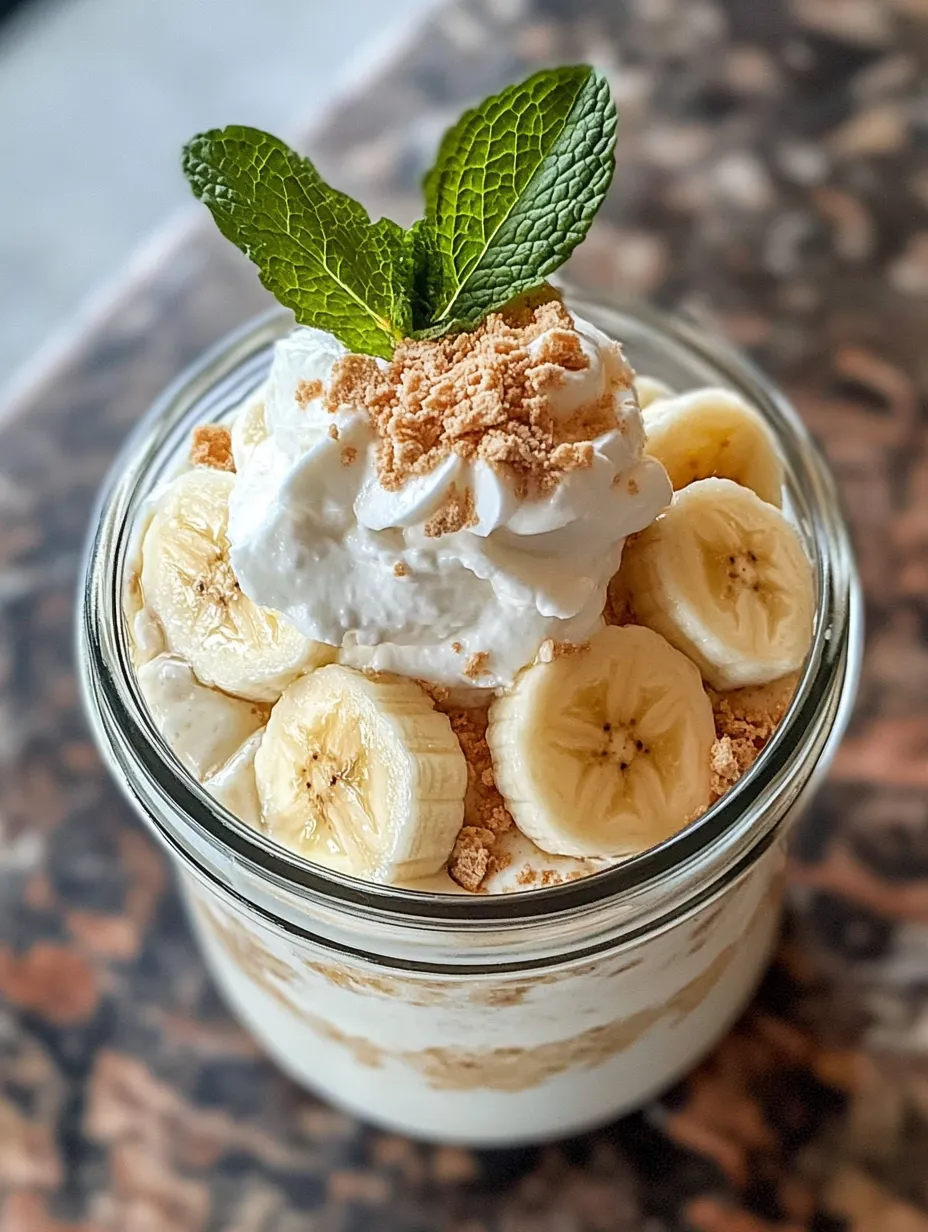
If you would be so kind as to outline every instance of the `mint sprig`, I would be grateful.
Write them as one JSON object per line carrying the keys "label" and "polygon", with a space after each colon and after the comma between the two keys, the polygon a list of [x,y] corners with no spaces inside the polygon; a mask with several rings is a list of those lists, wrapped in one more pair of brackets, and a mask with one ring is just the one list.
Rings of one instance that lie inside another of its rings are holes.
{"label": "mint sprig", "polygon": [[195,136],[183,149],[183,169],[196,196],[208,206],[221,232],[256,263],[262,283],[303,323],[330,331],[352,350],[388,359],[403,337],[434,337],[458,328],[473,328],[491,311],[542,283],[584,237],[609,185],[614,169],[615,111],[606,81],[589,66],[548,69],[502,91],[467,113],[444,135],[434,166],[425,178],[426,215],[407,232],[386,218],[373,223],[361,204],[326,184],[310,161],[270,134],[236,125]]}
{"label": "mint sprig", "polygon": [[221,232],[255,262],[262,282],[282,304],[291,309],[299,322],[332,332],[351,350],[387,358],[412,326],[412,252],[403,230],[387,218],[372,224],[362,205],[324,182],[310,161],[302,157],[277,138],[253,128],[232,126],[195,136],[183,149],[183,169],[194,192],[209,208]]}
{"label": "mint sprig", "polygon": [[584,237],[608,189],[614,170],[616,114],[607,81],[587,65],[542,71],[488,99],[462,117],[443,137],[436,162],[425,178],[426,214],[423,227],[433,251],[428,287],[419,299],[427,305],[428,319],[423,319],[421,307],[414,317],[418,331],[431,334],[458,327],[472,328],[489,312],[538,285],[565,260]]}

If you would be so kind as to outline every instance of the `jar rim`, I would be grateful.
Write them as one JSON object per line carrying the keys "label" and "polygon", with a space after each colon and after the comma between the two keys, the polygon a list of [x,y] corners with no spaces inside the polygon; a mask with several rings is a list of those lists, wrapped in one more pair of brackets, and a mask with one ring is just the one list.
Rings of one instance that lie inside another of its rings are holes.
{"label": "jar rim", "polygon": [[856,685],[862,641],[861,595],[848,531],[840,511],[834,483],[821,452],[785,395],[747,358],[688,319],[619,295],[604,296],[562,284],[568,303],[587,317],[622,316],[709,366],[759,407],[774,431],[799,498],[806,541],[812,547],[818,597],[812,645],[789,709],[751,769],[697,820],[658,845],[615,866],[568,883],[502,895],[452,895],[373,884],[321,867],[276,843],[219,805],[180,763],[157,732],[139,692],[131,662],[122,597],[134,519],[153,470],[174,452],[179,424],[196,408],[201,422],[208,416],[211,396],[224,380],[239,378],[293,324],[291,315],[278,308],[250,321],[217,344],[179,376],[156,401],[121,449],[100,495],[87,544],[83,600],[78,624],[79,662],[86,707],[104,755],[135,806],[181,859],[231,893],[252,901],[244,886],[260,879],[303,903],[420,927],[502,930],[622,906],[622,920],[654,918],[654,889],[674,882],[673,902],[692,903],[737,874],[772,842],[791,804],[843,732]]}

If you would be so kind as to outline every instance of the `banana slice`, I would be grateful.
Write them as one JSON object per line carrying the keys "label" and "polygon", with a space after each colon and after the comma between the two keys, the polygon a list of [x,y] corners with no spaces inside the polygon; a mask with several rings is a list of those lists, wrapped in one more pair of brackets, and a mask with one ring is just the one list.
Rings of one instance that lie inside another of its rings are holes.
{"label": "banana slice", "polygon": [[274,612],[258,606],[242,593],[230,564],[227,534],[228,499],[236,477],[226,472],[200,467],[178,476],[162,494],[142,542],[141,586],[145,605],[160,622],[168,649],[189,663],[200,682],[251,700],[274,701],[297,675],[335,657],[335,649],[310,640]]}
{"label": "banana slice", "polygon": [[800,668],[811,642],[815,600],[812,570],[794,529],[780,511],[748,489],[726,479],[703,479],[676,493],[672,505],[647,528],[627,544],[618,578],[618,589],[627,596],[638,621],[657,631],[698,665],[707,683],[720,690],[767,683]]}
{"label": "banana slice", "polygon": [[617,857],[642,851],[673,835],[707,806],[710,796],[710,754],[715,735],[712,709],[695,666],[653,631],[637,626],[603,628],[581,652],[525,668],[510,692],[492,703],[487,734],[497,784],[520,830],[545,852],[574,857]]}
{"label": "banana slice", "polygon": [[231,426],[231,438],[233,458],[237,472],[241,472],[254,449],[269,435],[265,409],[265,386],[263,385],[248,398],[238,412]]}
{"label": "banana slice", "polygon": [[204,786],[210,794],[233,814],[256,829],[261,827],[261,813],[255,778],[254,760],[265,729],[261,727],[245,740],[226,762],[204,780]]}
{"label": "banana slice", "polygon": [[340,665],[329,665],[293,683],[274,708],[255,758],[255,774],[265,825],[272,836],[299,853],[326,863],[343,851],[356,875],[385,883],[434,874],[446,863],[463,820],[467,767],[462,750],[446,716],[436,710],[426,692],[412,680],[386,674],[368,675]]}
{"label": "banana slice", "polygon": [[266,707],[228,696],[199,682],[186,662],[167,654],[160,654],[137,669],[137,680],[155,725],[177,758],[201,782],[217,771],[266,720]]}
{"label": "banana slice", "polygon": [[659,460],[667,471],[674,489],[680,490],[693,481],[710,477],[728,478],[753,490],[762,499],[779,507],[782,502],[783,468],[772,433],[758,411],[736,394],[723,388],[705,388],[657,401],[649,406],[644,415],[647,453]]}
{"label": "banana slice", "polygon": [[643,410],[659,400],[673,397],[674,391],[666,383],[655,377],[647,375],[636,375],[634,383],[640,408]]}

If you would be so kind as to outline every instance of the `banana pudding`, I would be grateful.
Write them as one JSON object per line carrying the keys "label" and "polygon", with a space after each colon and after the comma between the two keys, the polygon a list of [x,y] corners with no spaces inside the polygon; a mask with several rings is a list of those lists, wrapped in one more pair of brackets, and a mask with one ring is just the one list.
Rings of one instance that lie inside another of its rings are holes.
{"label": "banana pudding", "polygon": [[80,655],[89,712],[121,787],[171,852],[207,965],[230,1004],[286,1072],[350,1110],[408,1133],[485,1145],[533,1141],[585,1127],[634,1107],[692,1066],[740,1011],[761,973],[777,930],[787,829],[828,763],[846,723],[859,665],[859,595],[846,533],[823,461],[790,407],[754,370],[693,327],[650,310],[560,293],[548,279],[583,237],[612,179],[616,118],[606,79],[585,65],[545,70],[472,108],[447,132],[424,182],[424,214],[410,229],[379,219],[323,181],[311,163],[271,135],[237,125],[196,136],[183,151],[191,187],[286,310],[226,341],[154,407],[113,474],[89,556]]}
{"label": "banana pudding", "polygon": [[[129,592],[147,640],[134,642],[139,684],[162,734],[201,783],[274,840],[311,860],[367,880],[434,891],[499,893],[576,879],[656,846],[706,812],[721,774],[733,786],[769,738],[810,644],[814,607],[811,567],[782,506],[783,467],[772,435],[757,411],[729,389],[657,390],[643,413],[621,347],[546,289],[491,316],[470,333],[404,344],[390,364],[350,353],[333,336],[301,327],[277,344],[267,383],[223,424],[197,427],[185,467],[153,498]],[[772,686],[763,732],[734,759],[714,714],[736,690]]]}

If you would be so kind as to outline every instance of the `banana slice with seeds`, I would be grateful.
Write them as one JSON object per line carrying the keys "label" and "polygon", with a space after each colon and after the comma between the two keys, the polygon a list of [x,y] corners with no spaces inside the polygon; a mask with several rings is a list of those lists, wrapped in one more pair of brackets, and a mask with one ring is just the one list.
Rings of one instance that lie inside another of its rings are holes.
{"label": "banana slice with seeds", "polygon": [[815,600],[812,570],[794,529],[780,511],[748,489],[726,479],[704,479],[676,493],[672,505],[627,545],[618,577],[618,590],[628,597],[637,620],[655,630],[695,662],[712,688],[723,690],[767,683],[798,669],[808,653],[812,635]]}
{"label": "banana slice with seeds", "polygon": [[492,703],[487,734],[497,784],[520,830],[542,849],[556,855],[580,857],[616,857],[640,852],[673,835],[708,805],[710,793],[710,754],[715,735],[712,709],[695,666],[658,635],[640,625],[604,628],[578,653],[525,668],[510,692]]}
{"label": "banana slice with seeds", "polygon": [[335,649],[310,640],[273,611],[258,606],[241,591],[230,563],[227,531],[229,495],[236,478],[228,473],[200,466],[177,477],[162,494],[142,542],[141,587],[145,604],[161,623],[168,649],[189,663],[200,682],[251,700],[273,702],[297,675],[335,657]]}
{"label": "banana slice with seeds", "polygon": [[255,758],[255,773],[265,827],[281,843],[312,859],[344,853],[357,876],[388,883],[433,874],[445,865],[463,821],[467,768],[463,753],[446,715],[436,711],[426,692],[412,680],[384,674],[365,674],[340,665],[328,665],[292,684],[274,708]]}
{"label": "banana slice with seeds", "polygon": [[727,478],[752,489],[762,499],[779,507],[782,503],[783,467],[772,432],[756,409],[735,393],[723,388],[704,388],[656,401],[645,409],[646,452],[660,461],[667,471],[674,489],[679,490],[696,480],[712,477]]}

